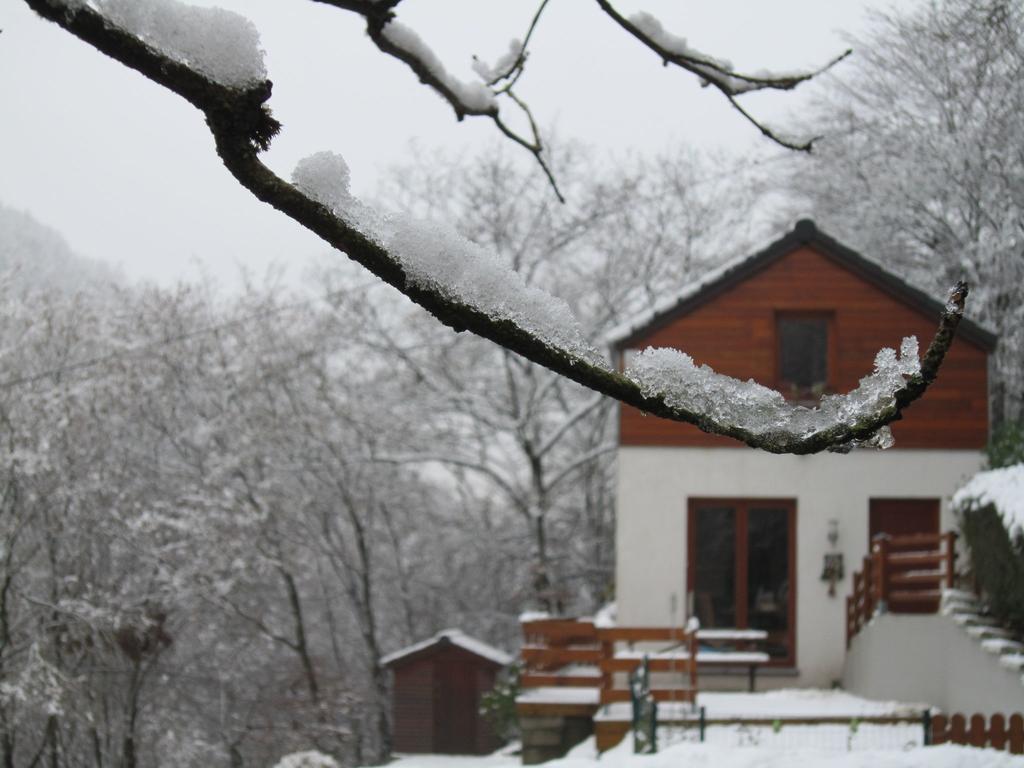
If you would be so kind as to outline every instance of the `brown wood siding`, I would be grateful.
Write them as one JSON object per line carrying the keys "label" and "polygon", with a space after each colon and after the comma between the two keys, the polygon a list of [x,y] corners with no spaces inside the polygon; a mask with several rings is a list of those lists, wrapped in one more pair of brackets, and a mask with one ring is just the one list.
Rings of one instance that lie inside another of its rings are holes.
{"label": "brown wood siding", "polygon": [[870,552],[871,543],[878,534],[883,533],[893,536],[904,536],[916,534],[929,534],[938,535],[940,530],[940,499],[930,499],[871,498],[869,502],[869,532],[868,547]]}
{"label": "brown wood siding", "polygon": [[[917,335],[922,355],[935,330],[937,318],[931,319],[808,246],[802,246],[682,317],[650,333],[630,348],[673,347],[689,353],[698,364],[706,363],[719,372],[745,380],[750,378],[772,387],[776,379],[775,317],[778,312],[834,312],[834,353],[830,352],[829,379],[839,393],[849,391],[871,370],[875,354],[883,347],[898,347],[903,336]],[[988,437],[987,354],[971,343],[958,338],[951,347],[937,381],[921,400],[911,405],[902,420],[892,426],[898,448],[981,449]],[[742,447],[737,441],[703,433],[695,427],[645,415],[628,406],[621,407],[620,438],[623,445]]]}
{"label": "brown wood siding", "polygon": [[434,668],[433,659],[428,657],[394,668],[393,705],[394,749],[398,752],[421,753],[432,753],[434,749],[433,723],[434,719]]}
{"label": "brown wood siding", "polygon": [[393,664],[394,677],[393,696],[394,748],[396,752],[454,754],[488,754],[500,746],[489,725],[479,712],[481,694],[493,688],[499,668],[492,662],[453,645],[438,645],[419,656]]}

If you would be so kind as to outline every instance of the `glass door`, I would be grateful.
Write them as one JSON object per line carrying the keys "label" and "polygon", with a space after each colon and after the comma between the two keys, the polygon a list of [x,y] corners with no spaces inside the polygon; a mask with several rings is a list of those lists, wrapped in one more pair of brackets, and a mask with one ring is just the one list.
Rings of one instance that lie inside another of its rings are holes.
{"label": "glass door", "polygon": [[693,610],[704,628],[752,628],[765,630],[768,634],[765,650],[781,665],[792,665],[795,659],[795,606],[793,596],[795,577],[795,502],[790,500],[729,499],[691,499],[689,510],[688,591],[692,593]]}

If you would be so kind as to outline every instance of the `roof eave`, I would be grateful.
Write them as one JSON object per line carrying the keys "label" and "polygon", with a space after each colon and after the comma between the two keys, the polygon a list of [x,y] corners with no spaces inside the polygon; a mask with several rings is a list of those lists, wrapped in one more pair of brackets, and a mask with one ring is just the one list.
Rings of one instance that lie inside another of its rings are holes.
{"label": "roof eave", "polygon": [[[608,339],[613,356],[619,352],[747,279],[800,246],[809,245],[887,293],[937,320],[944,310],[944,304],[821,231],[810,219],[802,219],[786,234],[741,262],[704,287],[620,337]],[[990,354],[998,343],[997,335],[965,317],[960,324],[957,334]]]}

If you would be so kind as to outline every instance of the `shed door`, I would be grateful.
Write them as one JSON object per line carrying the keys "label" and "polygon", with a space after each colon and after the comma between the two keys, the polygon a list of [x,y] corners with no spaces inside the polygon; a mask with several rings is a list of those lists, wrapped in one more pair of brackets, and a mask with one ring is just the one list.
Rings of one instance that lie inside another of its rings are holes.
{"label": "shed door", "polygon": [[470,754],[474,752],[476,734],[477,702],[474,665],[459,662],[458,656],[445,654],[445,658],[439,659],[435,671],[435,695],[434,706],[435,728],[435,752],[442,754]]}
{"label": "shed door", "polygon": [[891,536],[898,536],[921,533],[939,534],[939,499],[870,499],[869,542],[879,533],[885,533]]}

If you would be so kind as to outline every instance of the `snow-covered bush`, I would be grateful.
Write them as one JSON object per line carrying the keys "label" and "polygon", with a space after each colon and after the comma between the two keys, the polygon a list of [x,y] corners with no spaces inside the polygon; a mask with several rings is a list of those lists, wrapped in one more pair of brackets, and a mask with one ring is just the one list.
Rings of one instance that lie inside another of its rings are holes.
{"label": "snow-covered bush", "polygon": [[1021,523],[1024,514],[1024,463],[980,473],[953,496],[954,505],[960,518],[960,526],[969,551],[976,584],[995,616],[1018,632],[1024,632],[1024,528]]}

